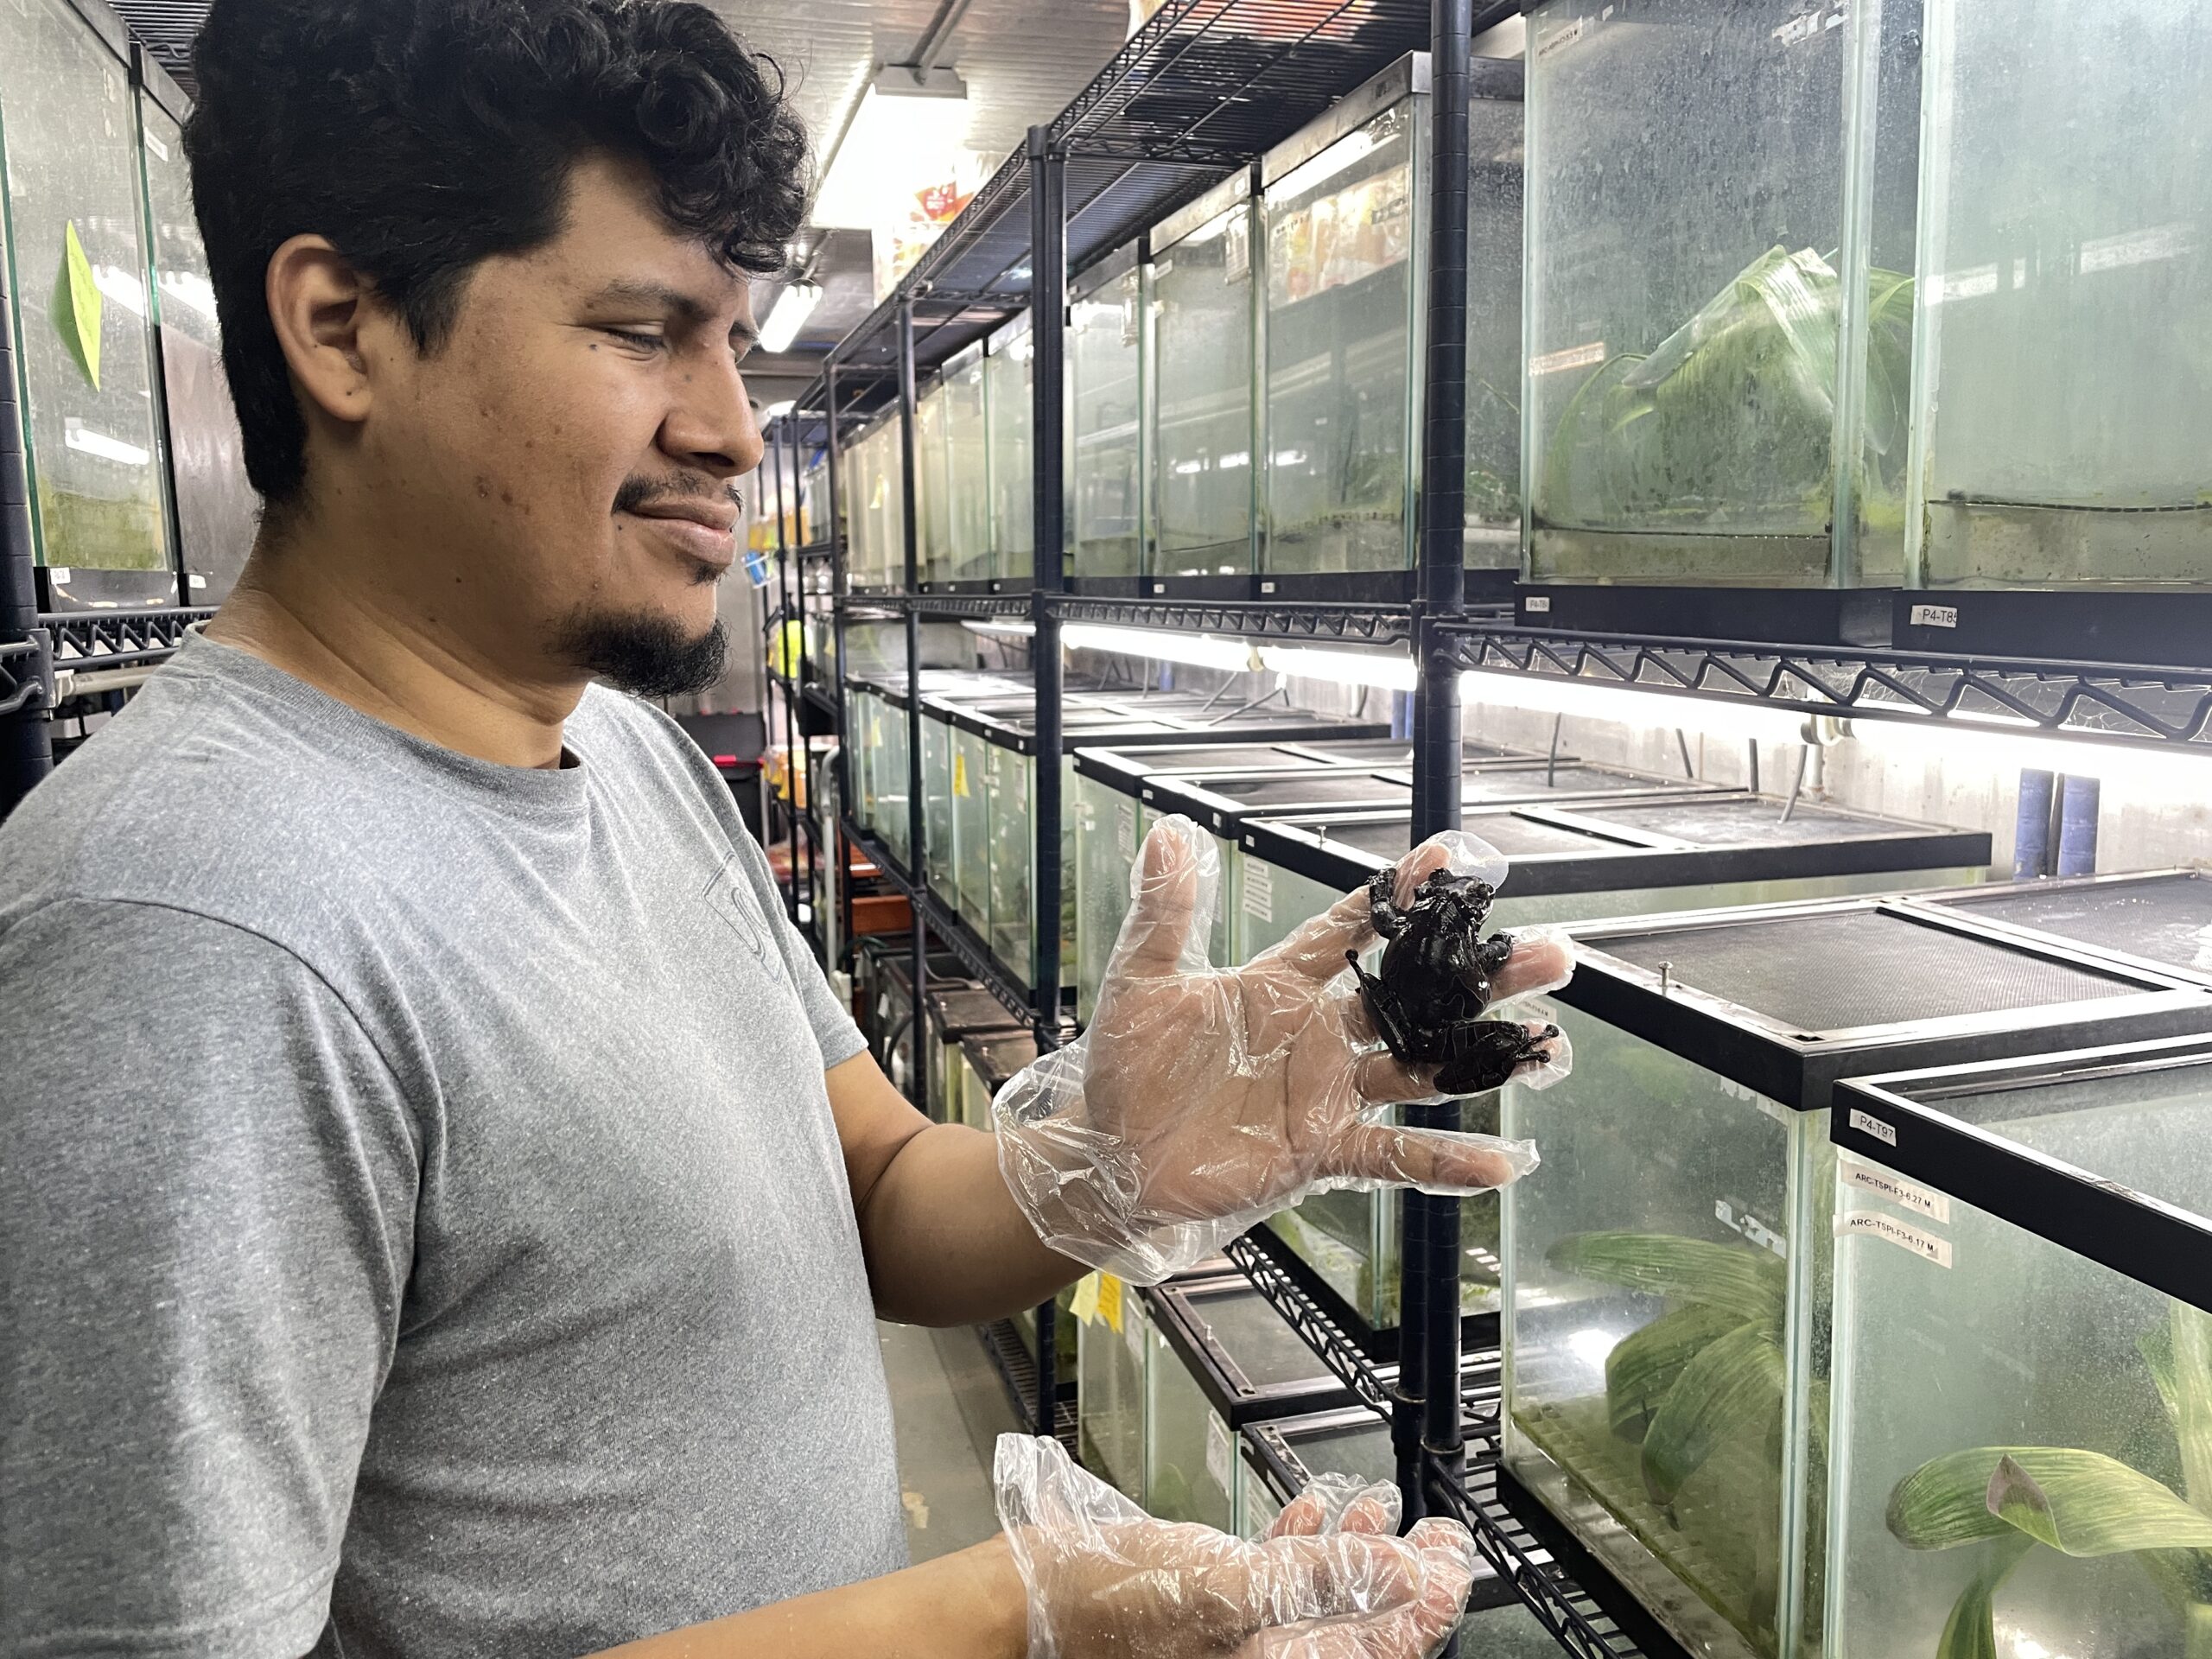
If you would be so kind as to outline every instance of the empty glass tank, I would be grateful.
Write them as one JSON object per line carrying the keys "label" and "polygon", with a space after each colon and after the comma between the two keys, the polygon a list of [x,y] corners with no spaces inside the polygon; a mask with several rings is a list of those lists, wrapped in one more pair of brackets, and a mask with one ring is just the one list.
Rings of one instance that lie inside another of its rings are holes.
{"label": "empty glass tank", "polygon": [[1247,1422],[1350,1404],[1350,1394],[1261,1294],[1242,1277],[1197,1285],[1172,1285],[1156,1291],[1146,1362],[1145,1507],[1157,1517],[1234,1530],[1236,1435]]}
{"label": "empty glass tank", "polygon": [[2212,1165],[2174,1150],[2202,1146],[2212,1126],[2212,1054],[2202,1040],[2091,1051],[2056,1061],[1969,1067],[1840,1085],[1832,1115],[1841,1160],[1834,1264],[1834,1351],[1827,1651],[1839,1659],[1964,1659],[1965,1656],[2067,1655],[2067,1659],[2197,1659],[2212,1649],[2212,1474],[2204,1441],[2212,1392]]}
{"label": "empty glass tank", "polygon": [[933,584],[950,580],[953,560],[950,518],[951,492],[947,426],[948,394],[942,381],[931,385],[917,397],[915,435],[919,580]]}
{"label": "empty glass tank", "polygon": [[992,337],[986,362],[988,378],[988,445],[993,556],[989,575],[1012,583],[1027,584],[1032,572],[1035,516],[1032,438],[1034,344],[1027,315],[1007,324]]}
{"label": "empty glass tank", "polygon": [[1363,1406],[1252,1425],[1242,1430],[1236,1475],[1236,1530],[1243,1537],[1255,1540],[1264,1535],[1283,1507],[1316,1477],[1334,1474],[1351,1477],[1364,1484],[1394,1484],[1396,1473],[1389,1424]]}
{"label": "empty glass tank", "polygon": [[971,1033],[961,1044],[963,1058],[962,1121],[971,1127],[989,1132],[993,1128],[992,1103],[1003,1084],[1035,1059],[1037,1053],[1033,1035],[1019,1030],[998,1033]]}
{"label": "empty glass tank", "polygon": [[1253,212],[1247,176],[1239,174],[1155,229],[1152,286],[1154,383],[1149,390],[1147,456],[1154,486],[1153,575],[1168,577],[1243,575],[1251,571],[1255,506],[1255,306],[1253,285]]}
{"label": "empty glass tank", "polygon": [[1542,1173],[1504,1193],[1506,1465],[1694,1652],[1796,1656],[1818,1651],[1821,1625],[1830,1360],[1830,1239],[1837,1176],[1825,1117],[1836,1079],[1980,1057],[2054,1052],[2091,1039],[2144,1039],[2212,1028],[2212,995],[2002,937],[1925,909],[1864,899],[1583,925],[1573,929],[1579,966],[1554,1008],[1574,1049],[1574,1073],[1548,1091],[1505,1090],[1503,1131],[1543,1147]]}
{"label": "empty glass tank", "polygon": [[1912,3],[1818,9],[1797,0],[1548,0],[1529,16],[1526,410],[1530,575],[1539,581],[1840,586],[1898,582],[1903,569],[1907,397],[1911,355],[1920,5]]}
{"label": "empty glass tank", "polygon": [[877,718],[871,730],[873,754],[869,769],[874,798],[874,826],[875,834],[902,866],[911,867],[911,793],[909,713],[904,691],[885,695],[878,699]]}
{"label": "empty glass tank", "polygon": [[968,1036],[995,1037],[1018,1033],[1020,1027],[991,992],[963,979],[941,984],[933,978],[925,998],[929,1034],[925,1074],[927,1114],[935,1121],[962,1122],[963,1103],[957,1064],[960,1042]]}
{"label": "empty glass tank", "polygon": [[1093,1318],[1077,1324],[1077,1393],[1078,1453],[1084,1465],[1135,1503],[1144,1502],[1143,1434],[1145,1371],[1149,1322],[1143,1294],[1114,1276],[1101,1273]]}
{"label": "empty glass tank", "polygon": [[953,883],[948,894],[958,916],[980,937],[988,938],[990,924],[990,850],[991,824],[988,808],[987,759],[989,747],[980,733],[956,719],[951,721],[950,743],[953,836]]}
{"label": "empty glass tank", "polygon": [[2212,464],[2194,436],[2212,423],[2212,148],[2201,121],[2172,118],[2212,73],[2212,14],[2171,0],[2115,0],[2097,12],[2101,45],[2085,50],[2075,11],[2054,0],[1929,1],[1923,111],[1926,196],[1920,245],[1913,547],[1916,582],[1933,586],[2212,586]]}
{"label": "empty glass tank", "polygon": [[1147,318],[1148,269],[1125,253],[1078,280],[1072,287],[1065,349],[1069,410],[1069,575],[1077,578],[1135,578],[1142,573],[1142,334]]}
{"label": "empty glass tank", "polygon": [[947,528],[951,556],[950,579],[965,582],[984,582],[994,575],[994,538],[988,366],[981,341],[950,360],[943,372],[949,497]]}
{"label": "empty glass tank", "polygon": [[924,700],[921,721],[925,817],[924,880],[931,891],[950,903],[956,891],[956,816],[958,800],[954,791],[953,738],[950,715],[943,706]]}
{"label": "empty glass tank", "polygon": [[899,424],[895,416],[879,423],[853,447],[852,458],[855,493],[852,518],[852,581],[855,586],[880,591],[902,588],[905,581],[904,502],[903,467]]}
{"label": "empty glass tank", "polygon": [[[245,476],[240,431],[225,376],[209,269],[194,214],[179,115],[164,107],[149,87],[141,87],[139,103],[159,340],[165,431],[186,605],[213,607],[226,598],[251,548],[258,527],[259,501]],[[162,94],[181,113],[189,106],[159,69],[148,65],[148,77],[162,82]]]}
{"label": "empty glass tank", "polygon": [[29,483],[35,558],[44,573],[45,603],[55,607],[174,605],[176,594],[152,398],[153,367],[137,127],[128,62],[129,46],[118,23],[101,30],[63,0],[25,0],[0,16],[0,125],[4,125],[4,227]]}
{"label": "empty glass tank", "polygon": [[[1417,492],[1428,155],[1428,57],[1420,53],[1401,60],[1267,159],[1266,514],[1260,567],[1265,575],[1409,571],[1414,564],[1413,505]],[[1517,64],[1478,61],[1471,109],[1466,503],[1469,566],[1518,568],[1522,238],[1522,70]]]}
{"label": "empty glass tank", "polygon": [[1982,923],[2034,931],[2126,961],[2147,962],[2185,978],[2212,983],[2212,876],[2195,869],[2006,884],[1963,892],[1926,895],[1926,902],[1957,907]]}

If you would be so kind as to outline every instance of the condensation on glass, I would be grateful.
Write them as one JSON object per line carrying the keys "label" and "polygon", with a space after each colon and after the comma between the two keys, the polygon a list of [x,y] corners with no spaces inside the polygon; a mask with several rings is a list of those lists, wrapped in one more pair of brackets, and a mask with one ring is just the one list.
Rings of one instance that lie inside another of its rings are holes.
{"label": "condensation on glass", "polygon": [[[22,391],[37,563],[48,568],[55,600],[130,604],[175,603],[175,588],[153,404],[151,316],[140,188],[139,125],[127,64],[64,0],[19,0],[0,13],[0,123],[4,123],[6,233]],[[75,572],[96,573],[83,583],[71,582]]]}
{"label": "condensation on glass", "polygon": [[1143,335],[1147,318],[1148,266],[1134,264],[1077,285],[1070,308],[1065,348],[1069,417],[1069,575],[1077,577],[1137,577],[1143,571]]}
{"label": "condensation on glass", "polygon": [[1912,547],[1914,580],[1927,586],[2208,586],[2212,579],[2212,137],[2200,102],[2212,79],[2212,10],[2173,0],[2108,0],[2085,33],[2083,12],[2054,0],[1929,0],[1923,105],[1924,198],[1919,269]]}
{"label": "condensation on glass", "polygon": [[1524,380],[1528,573],[1537,581],[1821,586],[1897,582],[1903,572],[1918,143],[1919,0],[1815,7],[1799,0],[1550,0],[1529,18],[1529,218]]}
{"label": "condensation on glass", "polygon": [[1255,216],[1246,177],[1239,174],[1157,230],[1152,288],[1154,382],[1149,396],[1154,534],[1154,575],[1170,577],[1243,575],[1252,569],[1255,508]]}

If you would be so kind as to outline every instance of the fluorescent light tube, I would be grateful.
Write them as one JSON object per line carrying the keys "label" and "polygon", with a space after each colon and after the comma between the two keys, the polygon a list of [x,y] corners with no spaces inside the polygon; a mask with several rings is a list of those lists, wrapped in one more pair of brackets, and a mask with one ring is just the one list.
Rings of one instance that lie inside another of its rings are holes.
{"label": "fluorescent light tube", "polygon": [[821,299],[822,289],[811,282],[798,282],[784,287],[760,331],[760,347],[766,353],[780,353],[788,350]]}

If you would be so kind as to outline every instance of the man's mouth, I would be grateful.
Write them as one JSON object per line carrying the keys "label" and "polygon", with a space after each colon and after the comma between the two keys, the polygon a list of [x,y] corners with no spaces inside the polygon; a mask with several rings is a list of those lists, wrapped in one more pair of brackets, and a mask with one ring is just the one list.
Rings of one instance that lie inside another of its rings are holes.
{"label": "man's mouth", "polygon": [[657,503],[628,510],[630,516],[647,522],[665,539],[690,557],[719,570],[729,567],[735,559],[738,509],[729,503]]}

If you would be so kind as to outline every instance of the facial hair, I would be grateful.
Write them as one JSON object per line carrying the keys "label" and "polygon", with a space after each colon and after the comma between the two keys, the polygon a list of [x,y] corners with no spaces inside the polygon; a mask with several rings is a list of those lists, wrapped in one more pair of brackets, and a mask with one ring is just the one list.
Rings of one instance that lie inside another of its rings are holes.
{"label": "facial hair", "polygon": [[620,614],[579,608],[555,626],[550,649],[555,658],[639,697],[658,698],[698,692],[714,685],[722,676],[728,646],[728,630],[719,619],[704,635],[690,636],[669,618],[655,614]]}

